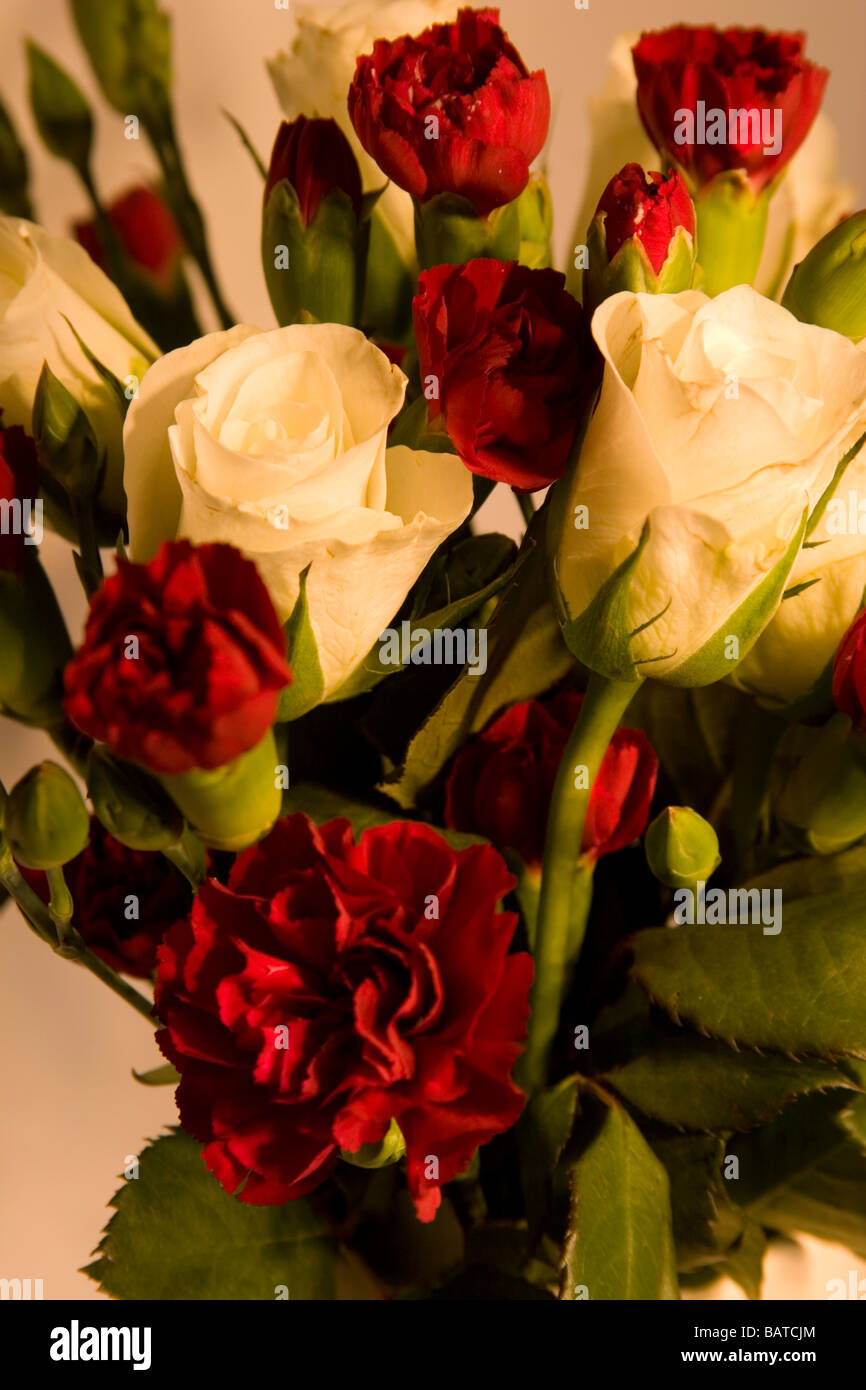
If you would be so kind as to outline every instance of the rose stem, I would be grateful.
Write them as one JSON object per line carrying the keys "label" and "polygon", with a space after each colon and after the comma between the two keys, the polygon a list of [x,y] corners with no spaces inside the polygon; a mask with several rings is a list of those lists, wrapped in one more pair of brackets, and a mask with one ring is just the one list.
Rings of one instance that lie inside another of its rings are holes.
{"label": "rose stem", "polygon": [[[528,1046],[519,1064],[519,1082],[530,1094],[544,1083],[549,1055],[558,1026],[561,1006],[583,942],[592,892],[592,864],[579,854],[591,790],[611,739],[627,707],[642,682],[619,682],[592,674],[579,716],[560,762],[552,794],[548,816],[535,943],[535,977],[532,991]],[[575,787],[576,767],[585,768],[585,786]]]}

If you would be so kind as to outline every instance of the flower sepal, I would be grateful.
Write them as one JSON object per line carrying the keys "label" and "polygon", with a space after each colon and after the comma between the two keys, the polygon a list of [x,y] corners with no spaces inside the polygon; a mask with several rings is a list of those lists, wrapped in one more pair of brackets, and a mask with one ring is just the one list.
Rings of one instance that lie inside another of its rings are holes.
{"label": "flower sepal", "polygon": [[164,775],[161,780],[172,800],[207,846],[214,849],[240,851],[263,837],[279,817],[283,790],[275,738],[272,729],[256,746],[232,761],[216,769],[197,769],[177,775]]}

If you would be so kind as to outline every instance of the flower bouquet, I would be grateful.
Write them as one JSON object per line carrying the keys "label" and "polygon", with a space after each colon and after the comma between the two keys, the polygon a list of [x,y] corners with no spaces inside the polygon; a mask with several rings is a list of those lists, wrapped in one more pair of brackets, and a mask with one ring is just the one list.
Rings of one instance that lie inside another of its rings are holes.
{"label": "flower bouquet", "polygon": [[[97,976],[156,1033],[141,1083],[175,1087],[179,1123],[130,1160],[88,1275],[114,1298],[667,1300],[726,1275],[757,1299],[768,1243],[804,1231],[866,1253],[866,450],[866,213],[851,214],[841,185],[803,194],[810,142],[829,137],[819,109],[827,77],[794,34],[679,26],[630,38],[595,109],[590,184],[564,274],[552,267],[552,200],[539,160],[551,121],[548,83],[488,9],[453,9],[434,0],[298,12],[291,48],[268,65],[286,116],[265,162],[238,129],[261,171],[261,263],[277,326],[240,323],[222,296],[174,128],[168,17],[155,0],[70,0],[77,30],[105,100],[153,153],[160,180],[105,202],[91,171],[93,112],[54,56],[29,46],[30,100],[42,141],[79,176],[93,216],[61,236],[34,221],[24,152],[8,114],[0,112],[0,700],[5,719],[46,731],[55,752],[1,794],[0,884],[45,946]],[[43,522],[69,541],[89,606],[85,631],[69,633],[38,550]],[[521,518],[517,541],[491,527],[508,503]]]}

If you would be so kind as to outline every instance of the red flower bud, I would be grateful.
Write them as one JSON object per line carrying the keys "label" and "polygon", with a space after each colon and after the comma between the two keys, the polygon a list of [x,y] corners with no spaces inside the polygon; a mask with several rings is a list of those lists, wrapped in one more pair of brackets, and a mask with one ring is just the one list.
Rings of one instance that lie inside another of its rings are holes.
{"label": "red flower bud", "polygon": [[550,100],[544,72],[530,73],[498,23],[498,9],[462,9],[454,23],[434,25],[417,36],[377,41],[372,54],[359,57],[349,96],[349,113],[361,144],[388,177],[422,203],[440,193],[455,193],[471,201],[481,216],[519,196],[528,181],[530,164],[542,148],[549,124]]}
{"label": "red flower bud", "polygon": [[[584,697],[566,689],[549,698],[514,705],[466,744],[453,761],[447,780],[445,818],[451,828],[483,835],[501,850],[514,849],[527,865],[538,867],[542,861],[549,804],[560,761],[582,705]],[[619,728],[613,736],[592,789],[580,852],[594,858],[623,848],[644,831],[657,778],[658,760],[646,736],[639,729]]]}
{"label": "red flower bud", "polygon": [[361,205],[362,191],[360,171],[348,140],[333,119],[309,119],[302,115],[291,123],[283,122],[279,128],[272,152],[265,188],[265,202],[278,182],[286,179],[298,196],[303,223],[307,227],[315,216],[322,198],[338,188],[347,194],[357,215]]}
{"label": "red flower bud", "polygon": [[838,708],[850,717],[857,729],[866,732],[866,609],[859,614],[842,639],[835,657],[832,688],[834,700]]}
{"label": "red flower bud", "polygon": [[693,239],[695,235],[695,214],[693,204],[681,174],[672,170],[666,178],[658,172],[645,173],[639,164],[629,163],[611,179],[600,199],[597,212],[604,214],[604,235],[608,256],[611,261],[625,243],[633,238],[640,243],[655,274],[660,274],[676,231],[681,226]]}
{"label": "red flower bud", "polygon": [[566,290],[564,276],[550,269],[534,269],[490,258],[479,258],[456,267],[443,265],[421,273],[413,310],[421,377],[431,417],[441,416],[459,455],[473,472],[525,491],[542,488],[562,476],[575,433],[596,387],[596,355],[581,307]]}
{"label": "red flower bud", "polygon": [[37,530],[38,514],[34,516],[34,506],[39,490],[39,472],[35,443],[19,425],[3,429],[0,425],[0,571],[18,572],[24,548],[29,536],[31,543],[40,539]]}
{"label": "red flower bud", "polygon": [[65,709],[72,723],[119,755],[164,775],[220,767],[257,745],[274,722],[279,692],[292,678],[285,660],[285,637],[268,593],[254,565],[230,545],[214,544],[194,548],[188,541],[166,542],[148,565],[119,560],[117,573],[105,580],[93,600],[82,646],[65,670]]}
{"label": "red flower bud", "polygon": [[656,148],[680,164],[700,188],[722,170],[744,170],[754,190],[759,191],[784,167],[805,139],[820,105],[829,72],[804,59],[804,34],[772,33],[759,29],[696,27],[680,26],[642,35],[632,54],[638,82],[637,101],[641,119]]}
{"label": "red flower bud", "polygon": [[[177,278],[184,249],[184,241],[170,209],[158,193],[145,187],[134,187],[107,207],[107,215],[125,251],[132,262],[165,292],[169,291]],[[106,255],[101,235],[95,221],[74,224],[75,237],[100,267],[106,269]]]}

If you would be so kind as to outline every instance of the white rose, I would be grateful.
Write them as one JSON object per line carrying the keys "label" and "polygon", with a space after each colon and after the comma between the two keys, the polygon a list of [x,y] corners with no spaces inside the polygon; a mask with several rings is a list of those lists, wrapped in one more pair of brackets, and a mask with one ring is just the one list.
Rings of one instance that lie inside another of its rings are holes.
{"label": "white rose", "polygon": [[283,622],[295,607],[301,571],[311,564],[306,593],[327,696],[335,692],[359,664],[397,611],[435,549],[470,513],[473,493],[470,474],[455,455],[386,447],[387,429],[402,404],[407,378],[360,331],[336,324],[296,325],[267,332],[245,325],[207,336],[158,360],[147,373],[127,416],[124,441],[131,553],[137,561],[151,558],[163,540],[183,536],[197,543],[228,541],[255,561]]}
{"label": "white rose", "polygon": [[51,236],[38,225],[16,218],[0,216],[0,405],[5,425],[22,425],[29,433],[32,428],[32,408],[39,378],[44,362],[83,407],[108,458],[102,499],[111,512],[122,513],[122,416],[114,394],[92,367],[75,336],[74,330],[98,361],[122,381],[133,375],[138,381],[159,350],[131,314],[121,294],[78,244],[68,238]]}
{"label": "white rose", "polygon": [[848,467],[820,519],[799,554],[788,581],[790,593],[735,674],[734,681],[741,688],[775,703],[790,703],[809,692],[833,657],[843,636],[863,604],[866,587],[866,463],[861,452]]}
{"label": "white rose", "polygon": [[[293,7],[294,31],[288,48],[266,64],[285,118],[292,121],[300,115],[334,118],[349,140],[358,160],[365,189],[381,188],[385,176],[359,143],[348,114],[348,93],[359,56],[371,52],[376,39],[392,40],[404,34],[416,35],[434,24],[455,21],[458,7],[454,0],[390,0],[376,5],[367,0],[336,4],[300,3]],[[414,257],[414,215],[410,196],[391,183],[377,205],[403,259],[410,264]]]}
{"label": "white rose", "polygon": [[[839,176],[838,141],[834,124],[823,112],[819,112],[804,142],[791,159],[779,187],[770,202],[766,240],[754,287],[779,299],[794,266],[819,239],[853,209],[856,187]],[[610,50],[605,84],[601,93],[589,99],[590,131],[589,169],[574,228],[574,246],[583,243],[600,198],[611,177],[628,162],[640,163],[645,169],[658,168],[663,157],[657,153],[640,120],[636,102],[637,84],[630,52],[641,35],[637,29],[620,35]],[[579,280],[579,272],[570,270],[570,282]]]}
{"label": "white rose", "polygon": [[600,305],[591,328],[605,358],[602,392],[573,477],[559,496],[565,501],[556,565],[573,649],[592,667],[625,680],[651,675],[678,684],[704,684],[731,673],[777,608],[803,535],[807,515],[830,484],[839,461],[862,432],[866,418],[866,355],[841,335],[805,324],[749,287],[739,286],[711,299],[694,290],[676,295],[617,294]]}

